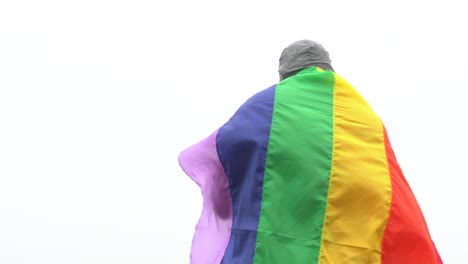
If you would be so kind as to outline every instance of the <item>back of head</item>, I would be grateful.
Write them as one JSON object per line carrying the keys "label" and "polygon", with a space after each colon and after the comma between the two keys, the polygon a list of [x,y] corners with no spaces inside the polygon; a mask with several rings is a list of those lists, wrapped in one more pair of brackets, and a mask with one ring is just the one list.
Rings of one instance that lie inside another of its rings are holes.
{"label": "back of head", "polygon": [[280,76],[280,80],[286,79],[301,70],[309,67],[314,66],[321,68],[324,70],[329,70],[333,71],[329,54],[324,48],[321,44],[314,41],[304,39],[304,40],[295,41],[284,49],[281,54],[279,61],[279,67],[278,71]]}

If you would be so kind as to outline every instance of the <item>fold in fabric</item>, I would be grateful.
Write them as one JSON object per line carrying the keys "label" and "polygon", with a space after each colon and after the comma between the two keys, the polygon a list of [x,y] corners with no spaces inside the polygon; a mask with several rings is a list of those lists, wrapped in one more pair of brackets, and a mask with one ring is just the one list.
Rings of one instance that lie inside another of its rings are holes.
{"label": "fold in fabric", "polygon": [[207,138],[183,151],[179,158],[181,167],[201,188],[204,201],[202,215],[195,231],[190,258],[192,264],[242,264],[369,263],[400,264],[411,263],[438,264],[442,261],[432,240],[422,212],[399,166],[383,123],[359,93],[347,82],[334,72],[310,67],[256,94],[247,100],[227,122]]}

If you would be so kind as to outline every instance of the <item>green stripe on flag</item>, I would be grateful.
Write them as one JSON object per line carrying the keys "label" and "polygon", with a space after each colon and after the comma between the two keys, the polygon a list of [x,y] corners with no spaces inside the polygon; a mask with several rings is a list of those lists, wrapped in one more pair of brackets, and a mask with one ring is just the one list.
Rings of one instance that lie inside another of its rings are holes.
{"label": "green stripe on flag", "polygon": [[327,200],[333,145],[333,100],[334,78],[333,72],[320,71],[313,67],[304,70],[278,84],[276,91],[272,122],[265,171],[262,205],[257,237],[256,249],[253,263],[262,264],[317,263],[320,251],[322,229]]}

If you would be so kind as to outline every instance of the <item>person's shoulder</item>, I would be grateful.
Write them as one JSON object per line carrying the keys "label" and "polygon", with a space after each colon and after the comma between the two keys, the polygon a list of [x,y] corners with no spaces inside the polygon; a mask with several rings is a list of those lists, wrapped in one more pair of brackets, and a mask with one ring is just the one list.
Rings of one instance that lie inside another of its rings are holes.
{"label": "person's shoulder", "polygon": [[253,104],[264,103],[269,103],[274,101],[275,91],[277,84],[274,84],[256,93],[246,100],[246,101],[241,107],[241,108],[246,107]]}

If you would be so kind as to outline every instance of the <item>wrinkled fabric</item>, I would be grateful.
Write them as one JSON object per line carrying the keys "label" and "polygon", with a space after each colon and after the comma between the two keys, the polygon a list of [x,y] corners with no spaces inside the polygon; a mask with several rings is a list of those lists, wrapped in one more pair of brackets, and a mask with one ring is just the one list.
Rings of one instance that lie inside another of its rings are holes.
{"label": "wrinkled fabric", "polygon": [[310,67],[256,94],[244,103],[232,117],[211,136],[183,151],[180,158],[182,168],[200,185],[205,202],[201,219],[196,229],[191,256],[191,263],[215,264],[354,263],[412,264],[417,263],[438,264],[442,262],[430,234],[422,212],[410,188],[396,159],[384,124],[360,94],[344,79],[332,71],[325,71],[316,67]]}

